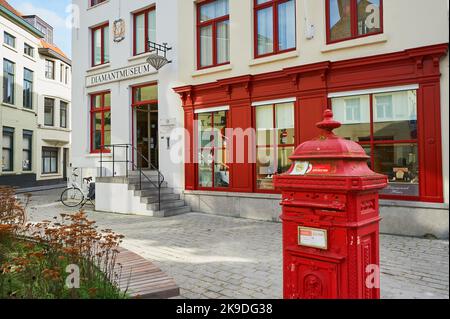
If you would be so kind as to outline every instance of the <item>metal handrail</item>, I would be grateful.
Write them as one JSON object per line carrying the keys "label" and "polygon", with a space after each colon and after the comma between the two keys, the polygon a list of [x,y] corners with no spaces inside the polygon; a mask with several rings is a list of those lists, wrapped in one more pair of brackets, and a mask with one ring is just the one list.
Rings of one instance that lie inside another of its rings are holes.
{"label": "metal handrail", "polygon": [[[161,210],[161,187],[165,180],[164,176],[159,169],[154,166],[136,147],[130,144],[113,144],[109,145],[102,145],[100,152],[100,177],[103,177],[103,163],[112,163],[113,178],[115,175],[115,163],[126,163],[126,176],[128,179],[129,173],[129,164],[131,164],[133,170],[136,169],[139,171],[139,190],[142,190],[142,176],[152,185],[158,190],[158,209]],[[143,172],[142,167],[142,163],[144,159],[149,164],[149,168],[154,171],[158,172],[158,183],[156,184]],[[116,148],[126,148],[126,160],[116,160],[115,153]],[[141,165],[139,166],[134,163],[134,160],[130,160],[128,156],[128,152],[130,149],[135,152],[141,159]],[[105,152],[106,148],[112,148],[112,161],[107,161],[103,160],[103,155]]]}

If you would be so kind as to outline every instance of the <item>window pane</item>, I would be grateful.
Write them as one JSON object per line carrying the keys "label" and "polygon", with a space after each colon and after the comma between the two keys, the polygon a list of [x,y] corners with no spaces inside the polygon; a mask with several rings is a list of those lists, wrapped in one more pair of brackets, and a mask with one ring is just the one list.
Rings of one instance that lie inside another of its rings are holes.
{"label": "window pane", "polygon": [[292,0],[287,2],[283,3],[278,6],[278,24],[279,50],[281,51],[294,48],[296,47],[296,29],[295,6],[295,2]]}
{"label": "window pane", "polygon": [[200,29],[200,39],[201,53],[201,57],[200,61],[201,67],[209,66],[213,64],[213,57],[212,52],[213,48],[212,37],[212,26],[210,25],[211,26],[204,27]]}
{"label": "window pane", "polygon": [[104,39],[103,43],[104,51],[104,63],[109,62],[109,26],[108,26],[103,29],[104,34],[103,35]]}
{"label": "window pane", "polygon": [[205,5],[202,5],[200,9],[200,21],[203,22],[210,20],[215,18],[215,2],[212,2]]}
{"label": "window pane", "polygon": [[213,150],[211,149],[205,149],[199,153],[199,186],[202,187],[211,187],[213,186],[212,182],[213,166],[212,167],[213,159]]}
{"label": "window pane", "polygon": [[105,112],[104,115],[104,145],[111,145],[111,112]]}
{"label": "window pane", "polygon": [[227,164],[227,153],[226,149],[215,149],[215,153],[214,174],[214,186],[217,187],[228,187],[229,185],[229,167]]}
{"label": "window pane", "polygon": [[273,26],[273,7],[268,8],[257,11],[257,18],[258,24],[257,29],[258,55],[268,54],[273,52],[274,47]]}
{"label": "window pane", "polygon": [[12,148],[12,138],[11,136],[6,134],[7,133],[3,133],[3,147],[6,148]]}
{"label": "window pane", "polygon": [[279,147],[278,150],[278,154],[277,163],[278,161],[277,169],[277,173],[280,174],[288,171],[291,166],[292,163],[289,158],[293,153],[294,151],[294,147]]}
{"label": "window pane", "polygon": [[281,104],[276,105],[276,126],[277,130],[278,144],[283,145],[290,144],[294,144],[295,135],[294,124],[294,103],[287,103]]}
{"label": "window pane", "polygon": [[102,108],[102,95],[95,95],[92,99],[92,105],[93,103],[92,107],[95,109],[96,108]]}
{"label": "window pane", "polygon": [[333,41],[343,39],[351,37],[351,0],[326,0],[329,1],[329,12],[330,40]]}
{"label": "window pane", "polygon": [[256,108],[256,118],[257,140],[257,145],[262,145],[264,146],[273,145],[274,141],[273,138],[274,130],[274,122],[273,105],[268,105],[264,106],[260,106]]}
{"label": "window pane", "polygon": [[13,169],[13,138],[12,133],[8,133],[4,131],[3,130],[2,149],[2,167],[3,171],[12,171]]}
{"label": "window pane", "polygon": [[358,0],[358,34],[362,35],[379,32],[381,29],[380,3],[380,0]]}
{"label": "window pane", "polygon": [[93,118],[93,148],[94,150],[98,150],[101,148],[102,144],[102,133],[101,129],[102,125],[102,115],[99,111],[99,113],[94,113]]}
{"label": "window pane", "polygon": [[153,42],[156,42],[156,12],[155,10],[151,10],[148,14],[148,32],[149,40]]}
{"label": "window pane", "polygon": [[111,106],[111,95],[110,93],[106,93],[104,96],[104,103],[103,107],[105,107],[106,108]]}
{"label": "window pane", "polygon": [[199,145],[201,148],[208,147],[212,147],[211,138],[212,140],[212,127],[211,123],[212,119],[211,117],[211,113],[203,113],[198,115],[199,135],[199,141],[200,141]]}
{"label": "window pane", "polygon": [[226,111],[222,111],[218,112],[213,112],[214,117],[213,122],[214,120],[213,126],[214,124],[214,147],[223,148],[227,147],[226,146],[225,131],[227,125],[226,118]]}
{"label": "window pane", "polygon": [[417,144],[397,144],[395,145],[375,145],[374,156],[374,170],[377,172],[388,176],[389,184],[387,188],[381,191],[381,194],[411,196],[419,196],[419,172],[418,151]]}
{"label": "window pane", "polygon": [[4,80],[3,85],[3,102],[10,104],[14,104],[15,100],[15,68],[15,64],[5,59],[3,61],[3,69],[4,71],[3,76]]}
{"label": "window pane", "polygon": [[135,29],[136,34],[135,37],[136,52],[134,53],[139,54],[145,52],[145,47],[146,49],[145,42],[145,16],[146,15],[142,14],[136,16],[135,21],[136,24]]}
{"label": "window pane", "polygon": [[216,10],[215,15],[215,17],[221,17],[229,14],[229,5],[228,1],[230,0],[217,0],[215,1],[216,5],[215,10]]}
{"label": "window pane", "polygon": [[364,96],[360,96],[337,98],[332,99],[332,107],[335,119],[343,124],[339,129],[334,130],[335,134],[341,137],[358,142],[366,142],[370,141],[370,98],[369,94]]}
{"label": "window pane", "polygon": [[415,90],[408,91],[379,94],[374,95],[374,140],[410,140],[417,139],[417,94]]}
{"label": "window pane", "polygon": [[217,63],[219,64],[229,62],[229,21],[225,21],[217,24]]}
{"label": "window pane", "polygon": [[269,148],[262,147],[257,148],[257,160],[256,165],[257,173],[257,188],[260,189],[269,189],[269,190],[273,189],[273,176],[276,172],[275,156],[275,152],[273,147],[267,147]]}
{"label": "window pane", "polygon": [[158,87],[155,85],[151,85],[149,86],[142,87],[138,88],[135,88],[134,93],[135,91],[134,102],[150,101],[153,101],[158,99]]}
{"label": "window pane", "polygon": [[229,7],[228,0],[217,0],[210,3],[203,5],[201,5],[200,12],[200,22],[204,22],[210,20],[220,17],[225,16],[229,14]]}
{"label": "window pane", "polygon": [[54,122],[54,100],[52,99],[45,98],[44,103],[44,125],[51,126],[53,126]]}
{"label": "window pane", "polygon": [[102,63],[101,54],[101,45],[102,47],[101,38],[101,34],[102,30],[100,29],[98,29],[93,32],[94,52],[93,51],[94,59],[94,65],[97,65]]}

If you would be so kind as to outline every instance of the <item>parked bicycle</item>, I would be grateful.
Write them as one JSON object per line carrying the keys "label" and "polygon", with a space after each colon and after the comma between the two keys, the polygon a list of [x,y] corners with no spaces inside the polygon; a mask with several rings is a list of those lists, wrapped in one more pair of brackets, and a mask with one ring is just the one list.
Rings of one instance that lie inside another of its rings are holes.
{"label": "parked bicycle", "polygon": [[61,195],[60,199],[63,204],[68,207],[74,207],[81,206],[82,209],[88,202],[95,206],[95,183],[92,182],[93,178],[89,177],[83,178],[82,183],[86,183],[87,188],[84,188],[78,184],[77,179],[79,175],[76,172],[77,169],[73,169],[72,176],[71,186],[63,191]]}

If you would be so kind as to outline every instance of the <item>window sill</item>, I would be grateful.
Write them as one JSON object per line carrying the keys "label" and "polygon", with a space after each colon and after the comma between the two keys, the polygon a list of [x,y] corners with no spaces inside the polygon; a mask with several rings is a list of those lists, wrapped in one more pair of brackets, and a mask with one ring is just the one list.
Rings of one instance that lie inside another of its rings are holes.
{"label": "window sill", "polygon": [[93,6],[88,6],[87,11],[92,10],[102,5],[106,4],[110,2],[109,0],[106,0],[102,2]]}
{"label": "window sill", "polygon": [[41,178],[52,178],[61,176],[61,174],[59,173],[41,173]]}
{"label": "window sill", "polygon": [[2,102],[1,105],[4,106],[15,109],[19,109],[20,108],[15,105],[4,102]]}
{"label": "window sill", "polygon": [[89,68],[86,72],[88,73],[96,71],[102,69],[107,68],[111,66],[110,62],[100,65]]}
{"label": "window sill", "polygon": [[323,46],[321,50],[322,53],[326,53],[338,50],[357,47],[381,43],[384,43],[388,41],[388,38],[386,34],[377,34],[379,35],[368,36],[336,43]]}
{"label": "window sill", "polygon": [[284,53],[276,54],[265,57],[251,59],[249,63],[249,66],[255,66],[268,63],[276,62],[288,59],[295,58],[299,56],[299,51],[297,50],[293,50],[295,51],[291,51]]}
{"label": "window sill", "polygon": [[232,70],[232,68],[233,68],[231,64],[225,64],[227,65],[223,65],[215,67],[207,68],[199,70],[194,71],[191,76],[193,77],[197,77],[216,73],[221,72]]}
{"label": "window sill", "polygon": [[18,50],[15,48],[8,45],[4,43],[3,42],[3,46],[8,49],[16,53],[18,53]]}
{"label": "window sill", "polygon": [[149,56],[154,52],[146,52],[144,53],[140,53],[142,54],[132,56],[128,58],[128,60],[129,62],[137,60],[139,60],[148,58],[148,56]]}
{"label": "window sill", "polygon": [[32,57],[26,54],[23,54],[24,57],[34,62],[38,62],[37,61],[34,57]]}
{"label": "window sill", "polygon": [[[100,158],[100,153],[89,153],[91,154],[86,154],[85,157],[88,158]],[[110,153],[103,153],[103,157],[112,157],[112,154]]]}
{"label": "window sill", "polygon": [[22,111],[30,113],[37,115],[37,111],[34,110],[34,108],[30,109],[28,108],[22,107]]}

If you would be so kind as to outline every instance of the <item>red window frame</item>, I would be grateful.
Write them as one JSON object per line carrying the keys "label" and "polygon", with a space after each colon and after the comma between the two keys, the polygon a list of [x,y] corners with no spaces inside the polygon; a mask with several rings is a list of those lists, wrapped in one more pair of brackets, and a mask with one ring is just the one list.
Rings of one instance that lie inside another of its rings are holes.
{"label": "red window frame", "polygon": [[[143,54],[150,52],[149,43],[148,45],[149,38],[148,29],[149,23],[148,18],[148,14],[152,11],[156,11],[156,6],[152,6],[152,7],[147,8],[134,13],[133,16],[133,55],[135,56]],[[146,38],[145,47],[145,51],[141,53],[136,53],[136,46],[137,42],[136,37],[136,20],[137,16],[141,15],[144,14],[145,16],[144,22],[145,40]]]}
{"label": "red window frame", "polygon": [[[279,46],[278,11],[278,6],[283,3],[288,2],[292,0],[272,0],[261,4],[257,4],[257,0],[253,0],[254,2],[254,54],[255,58],[260,58],[279,54],[294,51],[297,49],[297,27],[296,26],[294,32],[295,34],[295,47],[284,50],[280,50]],[[273,52],[264,54],[258,54],[258,11],[269,8],[272,7],[273,17],[273,39],[274,43]],[[295,13],[295,27],[297,24],[297,18]],[[296,1],[294,0],[294,6],[296,9]]]}
{"label": "red window frame", "polygon": [[[218,17],[201,23],[201,7],[205,5],[217,1],[215,0],[207,0],[197,4],[197,68],[198,70],[210,68],[230,64],[230,61],[222,63],[217,63],[217,24],[221,22],[228,21],[230,20],[230,15],[228,14],[224,16]],[[201,28],[206,27],[212,25],[212,44],[213,48],[212,52],[213,58],[213,64],[206,66],[201,66],[201,41],[200,32]]]}
{"label": "red window frame", "polygon": [[[92,67],[99,66],[105,64],[109,62],[109,60],[105,61],[105,54],[104,50],[105,50],[104,46],[105,32],[105,28],[109,26],[109,22],[107,22],[103,24],[93,28],[91,28],[91,63]],[[95,46],[95,40],[94,33],[101,28],[101,63],[97,64],[95,64],[95,54],[94,50]]]}
{"label": "red window frame", "polygon": [[[103,147],[104,146],[105,130],[104,132],[105,120],[105,112],[111,112],[111,105],[105,105],[105,96],[112,93],[109,91],[104,91],[90,94],[90,119],[91,127],[90,131],[91,131],[90,137],[91,153],[97,153],[104,152],[108,153],[111,151]],[[100,113],[102,114],[101,132],[101,148],[95,148],[94,141],[94,135],[95,131],[94,122],[95,114]],[[95,109],[94,100],[97,96],[101,96],[101,107]]]}
{"label": "red window frame", "polygon": [[[232,187],[232,165],[230,162],[228,167],[230,179],[228,187],[215,187],[215,154],[216,150],[222,150],[227,155],[229,148],[222,146],[216,147],[214,142],[213,146],[207,147],[203,147],[200,145],[200,141],[197,141],[198,147],[199,148],[195,151],[203,153],[203,151],[208,150],[212,151],[212,156],[213,160],[211,164],[212,166],[212,182],[211,180],[212,185],[211,187],[201,186],[199,182],[199,164],[197,160],[196,167],[196,177],[195,175],[196,181],[197,189],[202,190],[216,190],[229,191]],[[213,114],[222,111],[213,111],[207,112],[201,114],[208,114],[212,115],[211,118],[211,132],[215,131],[214,130],[214,118]],[[225,110],[226,114],[226,122],[225,129],[228,128],[230,121],[230,110]],[[212,143],[214,139],[214,134],[211,134],[210,138]],[[199,114],[196,114],[195,119],[198,123],[198,118]],[[226,134],[222,136],[226,140]]]}
{"label": "red window frame", "polygon": [[[275,133],[273,136],[274,144],[270,145],[258,144],[257,138],[255,141],[255,162],[253,165],[254,169],[253,181],[254,193],[262,193],[275,194],[280,193],[275,188],[271,189],[262,189],[258,188],[257,182],[257,178],[258,172],[257,173],[258,149],[261,148],[272,148],[277,151],[278,148],[286,148],[293,147],[295,152],[295,149],[298,145],[296,130],[297,128],[295,119],[297,115],[296,107],[297,103],[293,101],[294,115],[294,144],[282,144],[281,147],[278,141],[276,122],[277,115],[276,114],[276,109],[277,103],[272,104],[260,105],[263,106],[272,106],[272,119],[273,127],[272,129]],[[254,129],[256,130],[257,125],[256,120],[256,114],[258,106],[253,107],[253,116]],[[278,169],[278,161],[274,161],[274,162]],[[278,154],[276,151],[274,154]]]}
{"label": "red window frame", "polygon": [[[419,123],[420,119],[419,111],[417,108],[417,137],[415,139],[395,140],[382,140],[376,139],[374,129],[374,96],[377,94],[372,93],[368,94],[363,94],[360,96],[369,96],[370,120],[370,141],[354,141],[362,147],[370,147],[370,168],[373,170],[375,166],[375,147],[381,145],[394,145],[392,146],[401,145],[406,145],[415,144],[417,147],[417,154],[419,161],[418,166],[420,171],[423,169],[423,165],[420,161],[421,157],[420,155],[422,146],[419,140]],[[383,199],[401,200],[418,201],[424,201],[421,198],[420,183],[419,179],[419,194],[416,196],[400,195],[396,195],[380,193],[380,198]],[[328,98],[328,105],[331,110],[332,108],[332,99]],[[418,94],[420,90],[415,90]],[[417,102],[417,107],[419,107]]]}
{"label": "red window frame", "polygon": [[331,16],[330,11],[330,0],[325,0],[326,4],[326,30],[327,44],[337,43],[354,39],[362,38],[379,34],[381,34],[384,32],[383,13],[383,0],[380,0],[380,31],[366,34],[362,35],[358,35],[358,29],[357,27],[358,23],[358,19],[357,0],[350,0],[351,12],[351,36],[349,37],[336,40],[331,40],[331,36],[330,31],[331,31],[330,20]]}

